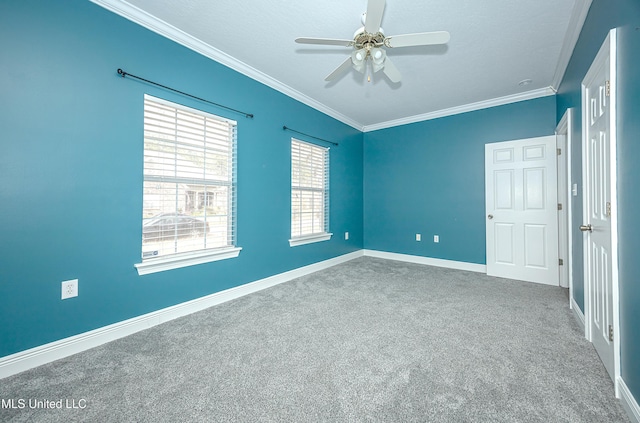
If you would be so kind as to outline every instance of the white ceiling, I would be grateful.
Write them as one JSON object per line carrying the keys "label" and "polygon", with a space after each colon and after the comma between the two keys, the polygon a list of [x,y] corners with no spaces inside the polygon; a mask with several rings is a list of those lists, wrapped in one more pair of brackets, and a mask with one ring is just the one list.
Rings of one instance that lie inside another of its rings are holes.
{"label": "white ceiling", "polygon": [[[392,83],[380,72],[373,75],[370,82],[361,74],[352,69],[337,80],[327,84],[323,79],[350,54],[352,48],[304,45],[293,42],[296,37],[312,37],[350,39],[361,24],[361,14],[366,10],[367,0],[296,1],[292,0],[245,0],[238,2],[199,0],[91,0],[102,6],[191,48],[361,130],[372,130],[524,99],[550,95],[560,82],[592,0],[387,0],[381,25],[386,35],[446,30],[452,37],[446,46],[410,47],[386,51],[404,78],[399,84]],[[530,78],[532,83],[523,87],[517,83]]]}

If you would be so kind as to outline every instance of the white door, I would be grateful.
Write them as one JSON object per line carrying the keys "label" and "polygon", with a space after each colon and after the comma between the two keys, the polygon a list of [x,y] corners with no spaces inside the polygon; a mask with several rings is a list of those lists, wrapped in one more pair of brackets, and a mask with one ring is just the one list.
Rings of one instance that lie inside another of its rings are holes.
{"label": "white door", "polygon": [[583,181],[584,191],[583,224],[580,229],[584,232],[585,282],[585,301],[587,309],[588,338],[592,341],[612,379],[615,380],[614,363],[614,312],[613,273],[614,253],[612,247],[612,214],[615,190],[611,179],[616,176],[611,168],[612,158],[616,154],[612,147],[612,113],[611,60],[608,38],[591,66],[583,82]]}
{"label": "white door", "polygon": [[554,285],[559,284],[556,161],[556,136],[543,137],[496,143],[485,145],[486,236],[487,246],[487,275]]}

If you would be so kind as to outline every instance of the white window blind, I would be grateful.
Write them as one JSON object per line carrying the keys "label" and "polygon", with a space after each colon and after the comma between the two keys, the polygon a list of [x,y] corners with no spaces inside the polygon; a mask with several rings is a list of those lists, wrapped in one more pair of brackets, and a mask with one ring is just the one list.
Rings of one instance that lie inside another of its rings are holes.
{"label": "white window blind", "polygon": [[143,261],[184,254],[235,247],[236,177],[236,122],[147,95],[144,102],[144,166],[142,256]]}
{"label": "white window blind", "polygon": [[291,145],[291,162],[292,166],[291,189],[291,236],[292,240],[299,238],[328,234],[329,212],[329,149],[297,140],[292,138]]}

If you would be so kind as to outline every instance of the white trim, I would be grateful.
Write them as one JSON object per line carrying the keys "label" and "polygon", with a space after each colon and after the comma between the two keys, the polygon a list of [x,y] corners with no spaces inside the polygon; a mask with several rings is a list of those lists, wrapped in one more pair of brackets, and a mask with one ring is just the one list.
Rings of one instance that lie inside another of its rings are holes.
{"label": "white trim", "polygon": [[584,329],[585,325],[585,316],[573,297],[570,297],[570,307],[573,311],[576,318],[583,329]]}
{"label": "white trim", "polygon": [[572,160],[574,136],[573,123],[575,118],[574,115],[575,111],[574,108],[569,108],[565,113],[567,116],[567,143],[566,147],[567,163],[567,185],[568,195],[567,206],[568,210],[567,214],[568,226],[568,255],[569,277],[570,297],[573,298],[574,288],[574,273],[573,250],[574,240],[572,228],[573,222],[573,193],[572,174],[573,162]]}
{"label": "white trim", "polygon": [[380,258],[426,265],[461,270],[476,272],[481,273],[486,273],[486,265],[464,262],[441,259],[419,256],[396,253],[365,249],[364,256]]}
{"label": "white trim", "polygon": [[573,224],[573,209],[572,205],[573,201],[572,188],[572,160],[571,156],[572,152],[573,132],[574,108],[567,108],[556,128],[556,135],[565,135],[565,158],[566,186],[567,196],[565,205],[567,212],[566,216],[567,232],[567,254],[564,265],[568,267],[569,291],[569,307],[573,308],[571,301],[574,292],[573,275],[573,233],[571,229]]}
{"label": "white trim", "polygon": [[359,123],[339,112],[286,85],[270,76],[219,50],[214,47],[155,17],[123,0],[90,0],[94,3],[143,27],[215,61],[305,104],[358,130],[362,131],[363,126]]}
{"label": "white trim", "polygon": [[564,260],[563,265],[558,266],[559,272],[559,287],[570,289],[568,258],[568,241],[569,243],[568,231],[570,227],[568,219],[568,210],[567,203],[571,195],[567,188],[566,182],[568,177],[566,156],[567,148],[567,113],[566,110],[555,131],[556,139],[556,146],[558,150],[557,159],[557,200],[558,204],[562,204],[562,209],[558,211],[558,257]]}
{"label": "white trim", "polygon": [[[584,137],[587,132],[588,112],[588,101],[586,97],[586,86],[581,82],[581,115],[582,121],[581,125],[582,133],[581,138],[581,166],[582,170],[581,174],[582,192],[582,221],[584,225],[588,220],[588,216],[585,197],[587,194],[588,182],[587,167],[588,162],[587,155],[587,142]],[[582,242],[583,260],[583,293],[584,298],[583,301],[585,325],[584,324],[585,334],[585,338],[592,343],[592,337],[590,321],[591,317],[589,304],[591,300],[589,285],[589,271],[588,254],[586,254],[589,248],[587,236],[583,236]]]}
{"label": "white trim", "polygon": [[554,95],[556,91],[550,87],[540,89],[482,101],[440,110],[428,113],[412,116],[365,126],[361,131],[368,132],[407,124],[434,119],[459,114],[488,108],[528,100]]}
{"label": "white trim", "polygon": [[636,423],[640,423],[640,407],[637,402],[633,395],[624,381],[620,376],[617,384],[619,386],[620,396],[620,400],[624,409],[632,422]]}
{"label": "white trim", "polygon": [[305,236],[297,237],[289,240],[290,247],[292,247],[318,242],[329,240],[332,237],[333,233],[323,233],[321,234],[317,234]]}
{"label": "white trim", "polygon": [[362,249],[354,252],[282,273],[169,307],[100,328],[56,341],[0,358],[0,379],[95,347],[149,328],[168,321],[194,313],[225,302],[328,268],[354,259],[363,256]]}
{"label": "white trim", "polygon": [[557,90],[563,78],[571,58],[592,2],[592,0],[577,0],[574,6],[562,47],[552,82],[552,87]]}
{"label": "white trim", "polygon": [[242,247],[234,247],[232,248],[218,249],[209,251],[187,252],[189,253],[176,254],[166,257],[161,257],[147,260],[140,263],[134,264],[140,276],[153,273],[185,267],[200,264],[238,257]]}
{"label": "white trim", "polygon": [[[617,189],[617,85],[617,32],[615,28],[609,32],[610,42],[610,88],[611,92],[610,99],[610,175],[612,211],[611,216],[612,268],[612,288],[614,339],[614,378],[617,382],[621,377],[620,355],[621,353],[621,329],[619,314],[620,297],[619,294],[619,269],[618,212]],[[619,384],[615,383],[615,392],[616,398],[620,398]]]}
{"label": "white trim", "polygon": [[155,17],[123,0],[90,0],[91,2],[108,10],[208,58],[220,63],[244,75],[278,91],[362,132],[366,132],[422,121],[458,114],[467,112],[556,94],[555,89],[550,87],[469,104],[399,119],[366,126],[304,94],[260,71],[169,24]]}

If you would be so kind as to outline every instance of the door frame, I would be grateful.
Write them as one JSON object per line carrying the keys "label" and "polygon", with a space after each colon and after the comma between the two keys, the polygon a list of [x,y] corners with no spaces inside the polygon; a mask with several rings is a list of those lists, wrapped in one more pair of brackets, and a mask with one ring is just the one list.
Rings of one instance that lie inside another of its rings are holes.
{"label": "door frame", "polygon": [[[610,144],[609,148],[610,160],[611,208],[611,248],[612,270],[612,302],[614,339],[613,343],[614,373],[614,385],[616,398],[620,398],[619,386],[620,374],[620,338],[619,305],[618,240],[617,163],[617,96],[616,92],[617,88],[616,60],[617,56],[616,35],[616,28],[610,30],[599,51],[594,59],[581,84],[582,110],[582,159],[583,213],[582,222],[586,224],[588,220],[586,194],[588,183],[586,150],[588,141],[586,137],[588,124],[588,101],[586,95],[586,86],[585,82],[590,76],[595,63],[603,60],[608,53],[610,60],[610,95],[609,99],[610,109]],[[591,343],[593,339],[591,328],[592,312],[591,308],[592,298],[591,286],[588,276],[590,270],[587,258],[588,244],[585,236],[583,240],[584,274],[584,294],[585,336]]]}
{"label": "door frame", "polygon": [[[568,276],[569,302],[569,308],[573,310],[573,259],[573,236],[571,228],[573,220],[572,193],[572,161],[571,157],[572,151],[573,135],[574,107],[566,110],[556,128],[556,134],[558,142],[558,148],[563,148],[561,164],[558,168],[558,180],[564,180],[565,184],[562,188],[566,194],[565,201],[563,205],[566,211],[562,220],[564,224],[565,231],[562,231],[559,224],[559,255],[564,258],[564,266],[566,267]],[[559,143],[560,137],[564,137],[564,143]],[[558,197],[560,197],[560,186],[558,192]],[[563,243],[562,238],[566,238]]]}

